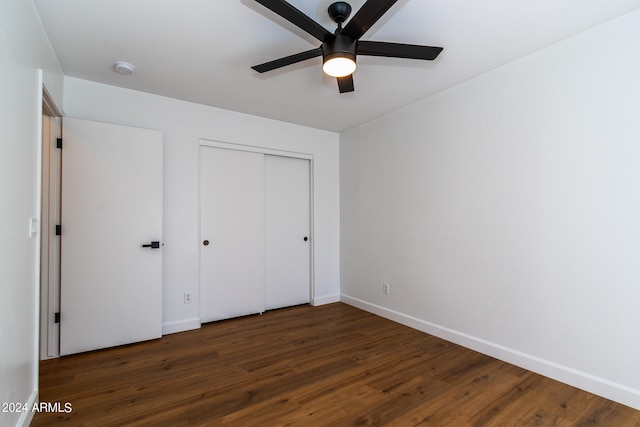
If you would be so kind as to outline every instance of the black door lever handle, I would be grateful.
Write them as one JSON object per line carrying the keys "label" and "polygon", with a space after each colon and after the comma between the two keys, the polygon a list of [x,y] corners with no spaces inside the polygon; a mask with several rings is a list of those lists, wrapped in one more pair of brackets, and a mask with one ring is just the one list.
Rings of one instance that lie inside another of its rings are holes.
{"label": "black door lever handle", "polygon": [[153,241],[149,244],[143,244],[142,247],[145,248],[149,248],[156,249],[160,248],[160,242],[158,241]]}

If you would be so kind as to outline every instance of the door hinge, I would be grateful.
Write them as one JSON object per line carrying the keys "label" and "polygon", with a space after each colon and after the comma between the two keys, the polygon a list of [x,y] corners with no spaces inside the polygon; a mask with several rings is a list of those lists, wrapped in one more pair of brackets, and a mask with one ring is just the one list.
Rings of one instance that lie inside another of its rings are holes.
{"label": "door hinge", "polygon": [[56,144],[56,148],[61,149],[62,149],[62,138],[57,138]]}
{"label": "door hinge", "polygon": [[54,315],[54,323],[56,323],[56,324],[60,323],[60,319],[61,315],[60,312],[56,312]]}
{"label": "door hinge", "polygon": [[56,236],[60,236],[61,234],[61,225],[56,225],[55,228],[55,234]]}

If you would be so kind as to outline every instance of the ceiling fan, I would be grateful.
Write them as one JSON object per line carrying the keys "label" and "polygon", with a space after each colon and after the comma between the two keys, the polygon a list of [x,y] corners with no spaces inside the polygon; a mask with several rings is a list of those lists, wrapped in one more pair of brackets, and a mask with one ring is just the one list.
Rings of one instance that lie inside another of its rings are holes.
{"label": "ceiling fan", "polygon": [[337,25],[335,32],[331,33],[308,16],[284,0],[256,0],[256,1],[300,28],[322,42],[320,47],[271,61],[251,67],[257,72],[262,73],[319,56],[323,56],[323,72],[337,79],[340,94],[354,91],[353,73],[356,68],[356,56],[361,55],[430,60],[434,60],[444,48],[418,45],[359,40],[369,29],[398,0],[367,0],[343,29],[342,24],[348,19],[352,9],[348,3],[343,1],[334,2],[328,8],[328,14]]}

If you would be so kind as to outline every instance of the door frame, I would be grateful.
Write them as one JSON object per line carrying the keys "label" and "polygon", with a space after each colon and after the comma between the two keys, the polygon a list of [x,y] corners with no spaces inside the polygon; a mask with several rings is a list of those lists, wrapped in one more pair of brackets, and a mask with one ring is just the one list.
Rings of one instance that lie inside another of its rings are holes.
{"label": "door frame", "polygon": [[60,238],[56,236],[54,229],[60,218],[61,186],[61,155],[54,147],[55,141],[62,136],[62,115],[45,86],[42,85],[42,106],[41,123],[44,117],[48,117],[50,126],[46,136],[43,124],[40,131],[41,137],[41,144],[40,167],[41,172],[40,193],[40,272],[39,303],[40,321],[39,325],[40,347],[39,358],[42,360],[59,357],[59,323],[55,323],[54,314],[60,310]]}
{"label": "door frame", "polygon": [[[198,146],[198,157],[200,157],[200,147],[206,147],[219,148],[240,151],[249,152],[308,160],[309,164],[309,228],[310,232],[309,269],[309,300],[311,305],[314,305],[315,288],[314,283],[315,271],[314,266],[315,244],[314,213],[314,154],[307,153],[268,148],[264,147],[200,138]],[[198,292],[201,293],[201,254],[202,246],[200,245],[201,229],[201,209],[200,191],[202,187],[200,180],[200,170],[198,170],[198,273]]]}

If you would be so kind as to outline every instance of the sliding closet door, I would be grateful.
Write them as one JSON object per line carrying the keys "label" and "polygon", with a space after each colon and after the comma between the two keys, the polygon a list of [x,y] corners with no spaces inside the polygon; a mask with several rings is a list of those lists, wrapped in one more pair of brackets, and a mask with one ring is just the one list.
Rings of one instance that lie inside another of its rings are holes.
{"label": "sliding closet door", "polygon": [[265,277],[265,309],[272,309],[307,303],[310,299],[310,195],[309,160],[296,158],[265,155],[265,260],[266,264]]}
{"label": "sliding closet door", "polygon": [[200,284],[201,321],[205,322],[264,312],[264,154],[201,146],[200,151]]}

